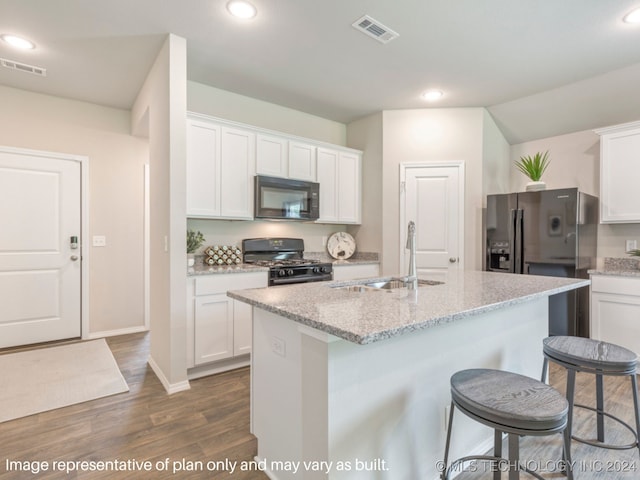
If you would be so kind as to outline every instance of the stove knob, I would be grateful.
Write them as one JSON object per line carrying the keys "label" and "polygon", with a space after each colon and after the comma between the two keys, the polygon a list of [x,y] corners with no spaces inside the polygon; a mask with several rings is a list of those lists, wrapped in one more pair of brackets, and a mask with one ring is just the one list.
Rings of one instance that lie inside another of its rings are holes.
{"label": "stove knob", "polygon": [[322,272],[324,273],[328,273],[329,271],[329,267],[322,267]]}
{"label": "stove knob", "polygon": [[321,273],[321,271],[320,267],[313,267],[313,273]]}
{"label": "stove knob", "polygon": [[292,276],[294,273],[293,269],[287,269],[286,273],[288,276]]}
{"label": "stove knob", "polygon": [[282,277],[286,275],[286,271],[284,269],[280,269],[279,271],[278,269],[278,273],[277,271],[278,276]]}

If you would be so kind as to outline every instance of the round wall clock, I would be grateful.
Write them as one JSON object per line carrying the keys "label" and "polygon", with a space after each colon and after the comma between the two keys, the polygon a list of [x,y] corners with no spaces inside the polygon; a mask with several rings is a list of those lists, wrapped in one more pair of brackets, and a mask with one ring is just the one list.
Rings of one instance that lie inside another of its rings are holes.
{"label": "round wall clock", "polygon": [[348,259],[353,255],[356,249],[356,244],[354,238],[349,234],[345,232],[336,232],[330,236],[327,242],[327,250],[330,256],[336,259]]}

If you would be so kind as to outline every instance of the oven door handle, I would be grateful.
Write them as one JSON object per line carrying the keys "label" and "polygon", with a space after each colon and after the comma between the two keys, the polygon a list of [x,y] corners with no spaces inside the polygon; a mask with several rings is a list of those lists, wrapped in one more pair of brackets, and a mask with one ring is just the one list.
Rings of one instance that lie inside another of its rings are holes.
{"label": "oven door handle", "polygon": [[320,275],[312,277],[302,277],[298,278],[294,277],[290,278],[274,278],[270,280],[270,286],[274,286],[290,284],[305,283],[320,281],[327,281],[332,280],[332,276],[330,273],[325,275]]}

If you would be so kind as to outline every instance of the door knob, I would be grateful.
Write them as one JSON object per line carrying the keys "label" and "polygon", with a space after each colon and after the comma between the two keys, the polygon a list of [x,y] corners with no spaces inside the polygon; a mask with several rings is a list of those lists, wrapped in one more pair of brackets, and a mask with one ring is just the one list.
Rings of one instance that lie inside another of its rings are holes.
{"label": "door knob", "polygon": [[452,257],[450,257],[449,260],[450,263],[456,263],[457,259],[458,258]]}
{"label": "door knob", "polygon": [[78,256],[74,255],[73,255],[69,258],[73,261],[77,261],[79,258]]}

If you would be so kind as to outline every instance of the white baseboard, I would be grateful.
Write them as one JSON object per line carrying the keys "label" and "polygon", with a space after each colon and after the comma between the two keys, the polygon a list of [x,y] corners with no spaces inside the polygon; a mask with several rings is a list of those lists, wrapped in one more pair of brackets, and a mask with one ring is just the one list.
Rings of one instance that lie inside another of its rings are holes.
{"label": "white baseboard", "polygon": [[123,335],[135,333],[147,332],[149,330],[144,326],[135,326],[137,327],[132,327],[121,329],[93,332],[90,333],[85,337],[82,338],[89,339],[102,338],[107,337]]}
{"label": "white baseboard", "polygon": [[149,356],[148,363],[157,377],[160,381],[164,387],[168,394],[172,394],[191,389],[190,388],[190,385],[188,380],[174,384],[170,383],[164,374],[162,370],[153,359],[151,356]]}
{"label": "white baseboard", "polygon": [[[271,480],[279,480],[277,476],[271,471],[267,468],[261,471]],[[264,461],[265,460],[260,457],[255,455],[254,460],[259,463]]]}

